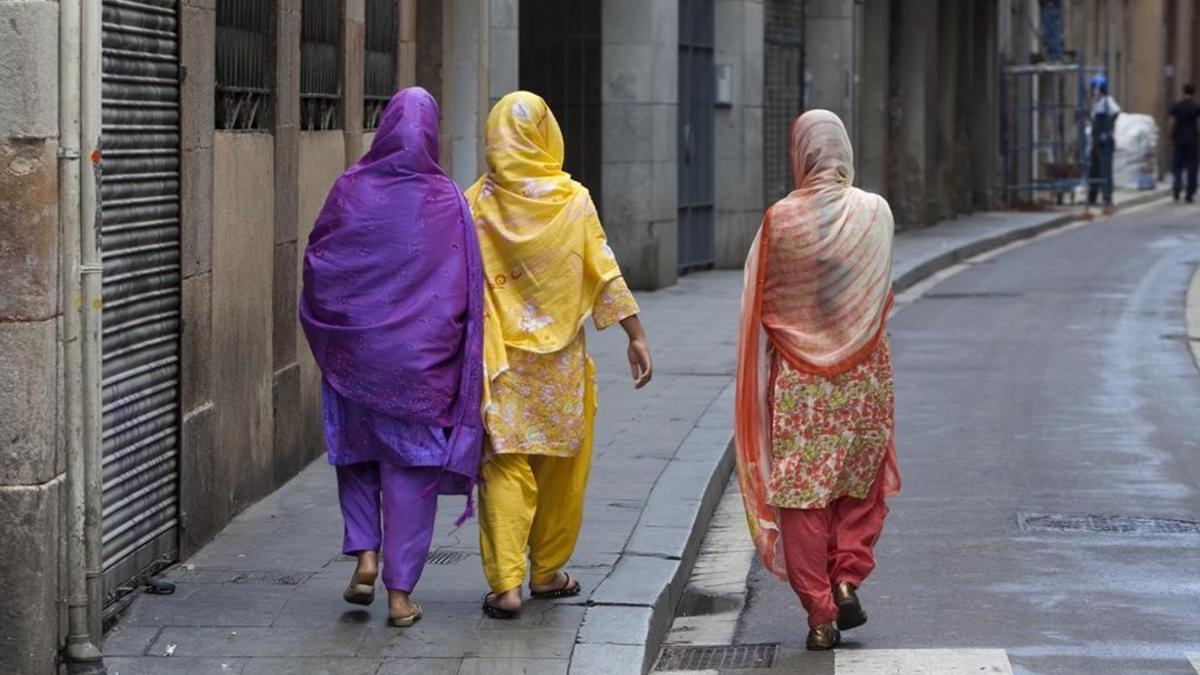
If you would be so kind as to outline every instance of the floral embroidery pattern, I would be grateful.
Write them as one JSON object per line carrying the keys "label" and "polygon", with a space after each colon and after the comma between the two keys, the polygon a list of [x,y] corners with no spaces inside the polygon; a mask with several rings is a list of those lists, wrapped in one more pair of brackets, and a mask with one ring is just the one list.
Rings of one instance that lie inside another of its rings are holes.
{"label": "floral embroidery pattern", "polygon": [[[508,355],[508,369],[496,378],[492,386],[492,404],[484,413],[493,452],[498,453],[518,453],[570,457],[578,453],[589,430],[585,426],[585,387],[588,370],[584,336],[582,330],[566,348],[550,354],[541,354],[510,348]],[[637,304],[623,279],[619,277],[608,284],[595,305],[593,319],[597,328],[601,330],[639,311]]]}
{"label": "floral embroidery pattern", "polygon": [[865,498],[877,475],[891,437],[894,419],[893,374],[889,347],[885,340],[867,360],[848,372],[829,378],[795,370],[785,359],[773,356],[773,379],[771,391],[772,468],[768,487],[768,502],[780,508],[822,508],[840,497]]}
{"label": "floral embroidery pattern", "polygon": [[526,302],[523,306],[523,313],[518,322],[519,328],[523,331],[529,333],[534,333],[550,325],[553,321],[552,317],[540,313],[539,309],[535,303]]}

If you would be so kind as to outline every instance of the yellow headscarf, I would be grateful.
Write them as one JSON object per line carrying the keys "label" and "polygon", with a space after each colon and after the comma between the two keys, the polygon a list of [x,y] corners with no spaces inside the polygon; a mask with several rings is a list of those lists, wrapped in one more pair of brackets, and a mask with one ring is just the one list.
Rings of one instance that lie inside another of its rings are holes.
{"label": "yellow headscarf", "polygon": [[485,362],[489,382],[507,369],[506,347],[538,353],[553,353],[569,345],[591,313],[596,299],[607,283],[621,274],[587,190],[562,170],[564,151],[560,127],[543,99],[535,94],[521,91],[506,95],[493,107],[486,122],[486,160],[490,170],[465,192],[477,226],[485,274]]}

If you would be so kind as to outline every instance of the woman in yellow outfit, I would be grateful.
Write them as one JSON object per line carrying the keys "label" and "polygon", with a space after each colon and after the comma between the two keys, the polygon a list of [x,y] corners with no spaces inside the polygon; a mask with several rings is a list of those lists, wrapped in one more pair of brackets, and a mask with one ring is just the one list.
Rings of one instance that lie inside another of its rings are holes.
{"label": "woman in yellow outfit", "polygon": [[560,127],[543,99],[529,92],[515,92],[499,100],[486,121],[486,157],[489,170],[465,193],[475,218],[486,278],[484,349],[486,374],[484,416],[488,437],[480,490],[480,543],[484,572],[491,590],[483,600],[484,613],[494,618],[514,618],[521,608],[527,557],[532,566],[530,587],[533,598],[565,597],[580,593],[580,585],[562,570],[572,555],[578,535],[591,456],[596,395],[594,366],[586,351],[583,325],[590,316],[599,330],[619,321],[629,337],[628,356],[635,385],[639,389],[652,379],[651,358],[635,301],[621,275],[587,190],[562,170],[564,151]]}

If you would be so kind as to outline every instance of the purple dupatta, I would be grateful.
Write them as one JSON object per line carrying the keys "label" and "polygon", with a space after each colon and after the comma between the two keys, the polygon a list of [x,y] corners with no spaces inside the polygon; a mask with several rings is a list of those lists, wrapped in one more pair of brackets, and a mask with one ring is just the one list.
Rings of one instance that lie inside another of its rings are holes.
{"label": "purple dupatta", "polygon": [[333,423],[330,400],[325,403],[330,462],[340,463],[337,447],[356,452],[353,431],[366,426],[391,430],[371,437],[404,438],[416,429],[424,432],[418,440],[387,442],[391,457],[403,465],[428,466],[433,455],[444,469],[466,478],[468,487],[476,482],[482,438],[480,411],[482,383],[482,264],[472,218],[460,190],[438,165],[438,109],[432,95],[416,86],[396,93],[388,104],[369,152],[334,183],[310,236],[304,259],[300,320],[324,381],[327,400],[332,395],[346,419]]}

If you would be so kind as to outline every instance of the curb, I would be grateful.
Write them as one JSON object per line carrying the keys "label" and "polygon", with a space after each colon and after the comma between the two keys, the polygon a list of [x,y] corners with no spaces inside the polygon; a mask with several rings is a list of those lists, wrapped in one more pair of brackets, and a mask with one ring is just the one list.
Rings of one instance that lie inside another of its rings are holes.
{"label": "curb", "polygon": [[[1039,235],[1084,220],[1081,213],[1065,213],[1040,223],[1007,231],[998,235],[982,237],[953,249],[946,250],[926,260],[894,279],[893,285],[896,292],[907,290],[917,283],[945,269],[963,261],[1014,242],[1035,237]],[[1115,205],[1117,213],[1170,196],[1170,190],[1153,190]]]}
{"label": "curb", "polygon": [[[659,477],[624,550],[613,569],[590,596],[569,665],[570,675],[610,675],[614,673],[647,673],[653,667],[695,563],[701,542],[734,467],[732,420],[734,388],[732,381],[709,405]],[[1082,214],[1066,213],[1039,223],[971,241],[936,254],[895,278],[895,291],[904,291],[922,280],[974,256],[1081,221]],[[1117,212],[1159,200],[1170,193],[1159,189],[1117,204]],[[1200,298],[1200,270],[1191,285]],[[1196,309],[1197,331],[1200,335],[1200,308]],[[1193,346],[1200,366],[1200,345]]]}

